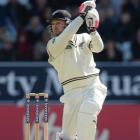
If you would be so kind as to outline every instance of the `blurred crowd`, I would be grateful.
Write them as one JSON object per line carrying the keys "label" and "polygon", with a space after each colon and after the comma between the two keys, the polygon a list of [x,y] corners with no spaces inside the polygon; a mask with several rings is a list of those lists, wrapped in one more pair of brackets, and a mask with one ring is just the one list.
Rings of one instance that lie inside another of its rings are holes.
{"label": "blurred crowd", "polygon": [[[69,10],[74,19],[78,14],[78,6],[85,0],[23,0],[0,0],[0,61],[47,61],[48,57],[46,50],[46,46],[47,42],[50,38],[50,34],[46,23],[46,19],[49,19],[51,15],[54,10],[63,8]],[[104,51],[99,54],[94,54],[96,61],[103,61],[108,62],[112,61],[123,62],[136,61],[140,61],[140,0],[97,0],[97,7],[100,17],[100,25],[98,31],[103,39],[105,46]],[[80,28],[79,32],[87,32],[84,25]]]}

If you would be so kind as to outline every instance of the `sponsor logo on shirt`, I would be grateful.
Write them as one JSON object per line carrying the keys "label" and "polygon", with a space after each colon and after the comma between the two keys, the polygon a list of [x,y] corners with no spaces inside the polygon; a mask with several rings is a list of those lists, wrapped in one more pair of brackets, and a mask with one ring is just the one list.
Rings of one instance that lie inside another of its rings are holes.
{"label": "sponsor logo on shirt", "polygon": [[67,46],[66,49],[72,49],[72,47],[76,47],[76,45],[72,42],[74,41],[69,41]]}

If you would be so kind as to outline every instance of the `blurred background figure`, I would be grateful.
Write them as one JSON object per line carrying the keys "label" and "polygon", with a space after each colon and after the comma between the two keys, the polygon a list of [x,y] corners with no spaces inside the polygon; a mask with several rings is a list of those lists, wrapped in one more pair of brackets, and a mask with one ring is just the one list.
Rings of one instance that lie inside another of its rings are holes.
{"label": "blurred background figure", "polygon": [[[66,1],[59,1],[59,2],[55,0],[50,1],[46,0],[10,0],[1,0],[0,3],[0,17],[1,19],[0,24],[6,25],[5,26],[6,30],[8,30],[9,34],[12,34],[11,37],[15,44],[16,42],[18,37],[17,35],[20,30],[27,32],[26,35],[27,42],[28,42],[28,40],[32,47],[41,40],[43,33],[44,28],[45,30],[46,24],[46,19],[49,19],[52,12],[57,9],[64,8],[65,8],[71,12],[72,16],[72,18],[75,18],[78,14],[78,8],[77,8],[82,1],[83,0],[73,1],[68,0]],[[100,16],[100,27],[98,30],[100,34],[101,34],[104,41],[105,42],[106,42],[111,39],[114,40],[114,43],[122,54],[122,62],[127,62],[131,60],[132,60],[136,61],[133,59],[132,50],[132,41],[133,41],[137,31],[140,27],[140,1],[138,0],[125,0],[121,1],[121,0],[116,1],[112,0],[101,0],[97,1],[97,8],[99,12]],[[86,31],[83,25],[79,31],[79,33]],[[32,61],[36,61],[37,60],[33,57]],[[34,54],[34,49],[32,49],[32,54]],[[43,61],[42,59],[39,61]]]}
{"label": "blurred background figure", "polygon": [[105,49],[102,51],[104,52],[102,52],[96,56],[96,53],[95,56],[97,61],[112,62],[122,62],[123,61],[123,57],[122,53],[117,47],[114,40],[111,39],[107,41],[105,45]]}
{"label": "blurred background figure", "polygon": [[19,29],[21,27],[25,27],[27,25],[29,17],[29,12],[26,6],[21,4],[19,1],[15,0],[9,0],[7,4],[5,5],[6,13],[7,18],[14,24],[17,29]]}
{"label": "blurred background figure", "polygon": [[30,45],[34,45],[40,38],[42,34],[43,30],[44,29],[42,23],[41,25],[40,17],[37,15],[31,15],[29,22],[29,24],[28,24],[26,29],[27,33],[27,35],[28,41],[32,44]]}
{"label": "blurred background figure", "polygon": [[49,9],[47,10],[51,9],[47,6],[47,1],[45,0],[35,0],[33,1],[32,2],[32,8],[30,9],[30,13],[36,15],[40,18],[41,22],[42,25],[46,20],[48,18],[43,16],[45,15],[43,14],[46,14],[46,11],[45,10]]}
{"label": "blurred background figure", "polygon": [[14,45],[12,41],[7,37],[4,41],[3,44],[3,48],[0,49],[0,61],[17,61],[21,60],[20,57],[20,55],[17,50],[16,50]]}
{"label": "blurred background figure", "polygon": [[136,62],[140,61],[140,29],[138,29],[136,34],[132,42],[132,54],[133,56],[132,59],[133,57],[132,61],[138,61]]}
{"label": "blurred background figure", "polygon": [[18,37],[16,43],[16,49],[19,54],[20,54],[22,62],[23,61],[33,61],[34,57],[33,56],[33,49],[31,44],[27,39],[27,32],[23,31],[21,31],[18,33]]}

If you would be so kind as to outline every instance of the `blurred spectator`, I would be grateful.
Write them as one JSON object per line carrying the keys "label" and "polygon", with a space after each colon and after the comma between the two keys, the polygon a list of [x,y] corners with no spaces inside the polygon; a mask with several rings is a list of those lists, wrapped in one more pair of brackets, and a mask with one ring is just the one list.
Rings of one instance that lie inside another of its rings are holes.
{"label": "blurred spectator", "polygon": [[105,45],[105,49],[100,53],[96,55],[95,53],[95,57],[96,61],[102,61],[113,62],[111,61],[116,62],[121,62],[122,60],[122,54],[117,47],[114,41],[111,39],[112,40],[108,40]]}
{"label": "blurred spectator", "polygon": [[132,43],[132,53],[133,57],[132,60],[136,61],[140,61],[140,30],[139,28],[134,39]]}
{"label": "blurred spectator", "polygon": [[21,27],[25,27],[27,25],[29,17],[29,13],[27,8],[23,5],[22,5],[16,0],[10,0],[6,5],[6,13],[8,18],[10,19],[17,29]]}
{"label": "blurred spectator", "polygon": [[48,55],[46,49],[47,42],[51,39],[51,31],[49,26],[45,28],[40,39],[41,40],[38,40],[34,46],[33,50],[34,60],[37,61],[47,61],[48,59]]}
{"label": "blurred spectator", "polygon": [[2,26],[6,29],[3,29],[8,33],[11,38],[11,41],[12,39],[14,43],[16,40],[17,35],[16,37],[17,33],[17,32],[13,22],[11,22],[11,20],[7,17],[6,10],[5,6],[0,5],[0,20],[1,18],[0,22],[0,26]]}
{"label": "blurred spectator", "polygon": [[32,15],[30,18],[29,23],[26,29],[27,33],[27,37],[30,44],[33,45],[39,40],[40,40],[40,38],[42,34],[44,28],[42,24],[41,25],[40,17],[37,15]]}
{"label": "blurred spectator", "polygon": [[137,30],[140,26],[140,1],[138,0],[128,0],[124,2],[122,6],[122,11],[127,12],[129,12],[131,14],[132,18],[132,20],[134,23],[135,30]]}
{"label": "blurred spectator", "polygon": [[0,24],[5,24],[6,16],[6,10],[4,6],[2,5],[0,5],[0,17],[1,21],[0,19]]}
{"label": "blurred spectator", "polygon": [[122,12],[120,16],[120,18],[118,22],[117,23],[116,29],[117,28],[116,40],[120,42],[129,41],[133,38],[134,32],[134,22],[132,20],[131,14],[127,12]]}
{"label": "blurred spectator", "polygon": [[127,62],[131,60],[132,58],[131,44],[131,41],[125,41],[127,42],[117,43],[116,42],[117,46],[122,53],[123,55],[123,62]]}
{"label": "blurred spectator", "polygon": [[121,5],[123,0],[112,0],[113,10],[114,8],[115,13],[115,17],[118,18],[120,14],[121,10]]}
{"label": "blurred spectator", "polygon": [[48,4],[50,4],[48,5],[54,9],[52,10],[61,9],[65,8],[67,4],[67,0],[63,1],[65,0],[49,0]]}
{"label": "blurred spectator", "polygon": [[109,12],[105,13],[105,11],[100,9],[99,11],[100,19],[100,25],[98,30],[102,37],[104,41],[106,41],[111,38],[114,39],[115,39],[116,26],[115,28],[116,23],[114,19],[115,15],[113,14],[115,14],[113,8],[109,8],[107,11]]}
{"label": "blurred spectator", "polygon": [[44,10],[44,12],[42,16],[42,19],[41,19],[44,26],[46,26],[46,20],[49,19],[50,19],[52,13],[52,9],[50,7],[46,7]]}
{"label": "blurred spectator", "polygon": [[27,33],[24,31],[20,31],[22,32],[19,32],[17,41],[16,45],[16,49],[18,53],[19,53],[21,57],[20,57],[22,61],[33,61],[33,52],[31,44],[30,44],[28,40],[27,42]]}
{"label": "blurred spectator", "polygon": [[16,50],[15,51],[14,44],[7,38],[4,43],[4,47],[1,49],[0,50],[0,61],[16,61],[20,60],[20,56]]}
{"label": "blurred spectator", "polygon": [[79,8],[78,10],[77,6],[72,6],[74,7],[67,7],[67,10],[71,13],[72,17],[72,19],[76,17],[77,15],[78,17],[79,12]]}
{"label": "blurred spectator", "polygon": [[108,40],[106,44],[106,49],[105,50],[107,61],[122,61],[122,54],[117,47],[114,41],[112,40]]}
{"label": "blurred spectator", "polygon": [[[44,42],[47,42],[51,35],[45,28],[46,24],[46,19],[49,19],[51,15],[54,10],[63,8],[69,10],[74,18],[78,15],[78,6],[85,0],[75,0],[77,1],[71,0],[39,0],[0,0],[0,49],[9,50],[5,48],[5,43],[15,45],[11,50],[16,53],[11,53],[16,55],[15,58],[19,60],[26,61],[46,61],[48,56],[47,56]],[[136,36],[135,34],[140,27],[140,0],[98,0],[97,3],[97,8],[99,12],[100,18],[100,25],[98,31],[101,35],[104,41],[105,46],[106,46],[104,51],[95,58],[101,61],[119,61],[124,62],[132,60],[132,61],[139,60],[138,55],[138,47],[134,47],[139,45],[138,34],[138,32]],[[85,22],[78,31],[78,33],[87,32]],[[20,53],[22,57],[17,57]],[[8,39],[10,41],[5,41]]]}
{"label": "blurred spectator", "polygon": [[121,12],[120,18],[117,23],[116,27],[117,29],[116,36],[116,40],[118,44],[119,49],[122,51],[123,55],[123,61],[126,61],[124,62],[131,60],[132,56],[131,49],[131,43],[132,39],[134,36],[134,21],[132,21],[132,17],[131,13],[130,13],[127,11],[123,11],[123,8],[122,10],[122,14]]}
{"label": "blurred spectator", "polygon": [[47,61],[48,60],[48,56],[46,51],[46,47],[43,41],[41,40],[39,41],[35,44],[33,54],[34,52],[34,60],[37,61],[45,61],[46,60]]}
{"label": "blurred spectator", "polygon": [[115,37],[115,33],[116,29],[115,25],[117,20],[117,16],[116,18],[115,13],[113,5],[111,0],[100,0],[98,4],[97,3],[97,7],[100,17],[100,25],[98,30],[102,37],[105,42],[109,39],[111,38],[114,39]]}
{"label": "blurred spectator", "polygon": [[109,8],[113,8],[113,5],[111,0],[100,0],[98,5],[97,6],[98,11],[99,10],[102,10],[106,13],[104,14],[108,14],[108,10]]}
{"label": "blurred spectator", "polygon": [[44,30],[42,36],[42,40],[45,44],[46,46],[47,44],[47,43],[51,38],[51,31],[50,26],[47,26]]}
{"label": "blurred spectator", "polygon": [[[10,32],[10,27],[6,26],[5,27],[2,23],[0,26],[0,49],[3,48],[3,43],[4,45],[5,40],[7,40],[7,39],[14,43],[15,39],[16,39],[16,35],[12,32]],[[12,35],[12,33],[13,33],[13,34]],[[14,35],[15,35],[15,36],[14,37]]]}
{"label": "blurred spectator", "polygon": [[0,0],[0,5],[3,6],[7,4],[9,0]]}
{"label": "blurred spectator", "polygon": [[37,42],[34,46],[34,59],[37,61],[41,61],[39,60],[43,61],[47,61],[48,59],[48,55],[46,49],[47,42],[50,40],[51,36],[49,28],[46,28],[43,33],[41,38],[40,41]]}
{"label": "blurred spectator", "polygon": [[137,31],[140,27],[140,1],[138,0],[131,0],[134,8],[134,11],[132,12],[135,25],[134,26]]}
{"label": "blurred spectator", "polygon": [[5,29],[3,25],[0,25],[0,48],[1,50],[4,46],[4,41],[6,38],[6,34]]}
{"label": "blurred spectator", "polygon": [[10,21],[12,20],[6,19],[5,27],[6,29],[9,33],[9,35],[12,41],[15,42],[16,42],[17,36],[17,30],[13,23]]}
{"label": "blurred spectator", "polygon": [[46,9],[47,5],[47,1],[45,0],[35,0],[31,9],[30,12],[31,15],[37,15],[41,18],[39,19],[43,19],[44,17],[44,13]]}
{"label": "blurred spectator", "polygon": [[26,6],[26,7],[30,7],[30,5],[29,0],[17,0],[20,4]]}

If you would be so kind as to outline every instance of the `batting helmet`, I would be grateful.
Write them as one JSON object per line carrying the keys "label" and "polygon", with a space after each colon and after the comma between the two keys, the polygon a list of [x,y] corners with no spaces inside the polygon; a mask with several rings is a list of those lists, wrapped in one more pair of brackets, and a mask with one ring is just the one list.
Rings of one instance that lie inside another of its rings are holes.
{"label": "batting helmet", "polygon": [[55,20],[61,20],[66,21],[67,24],[69,24],[71,20],[71,14],[66,10],[57,10],[53,12],[52,15],[51,19],[50,19],[47,21],[50,25],[52,21]]}

